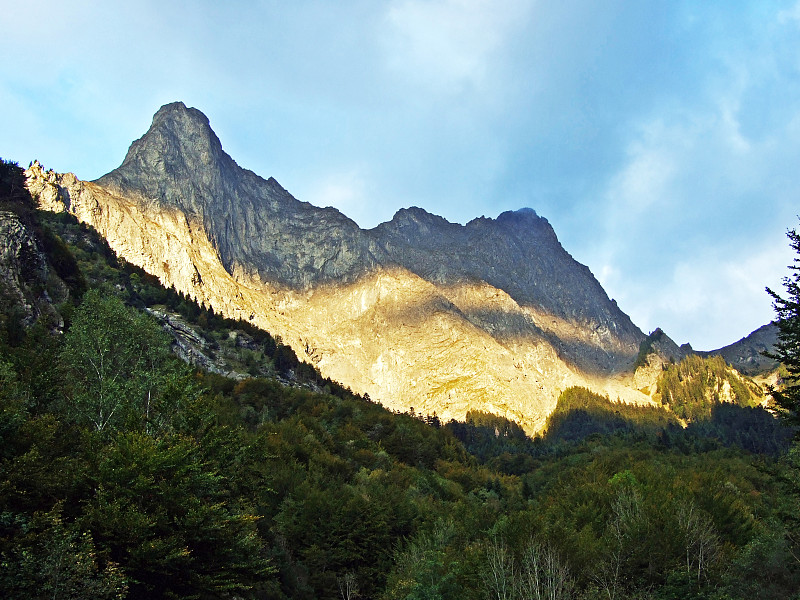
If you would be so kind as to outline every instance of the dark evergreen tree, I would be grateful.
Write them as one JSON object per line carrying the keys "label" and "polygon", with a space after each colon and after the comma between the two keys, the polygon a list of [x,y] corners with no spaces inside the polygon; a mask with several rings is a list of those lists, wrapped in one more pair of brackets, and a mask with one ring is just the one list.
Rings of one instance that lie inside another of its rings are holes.
{"label": "dark evergreen tree", "polygon": [[[778,317],[775,322],[779,329],[778,340],[774,352],[765,354],[771,358],[777,359],[785,366],[787,373],[783,378],[783,385],[779,388],[769,388],[779,415],[790,425],[800,426],[800,259],[796,256],[789,267],[791,274],[783,279],[783,284],[787,294],[786,299],[767,287],[767,292],[772,296],[774,308]],[[800,257],[800,234],[795,230],[791,230],[787,234],[792,248]],[[796,435],[800,436],[800,429]]]}

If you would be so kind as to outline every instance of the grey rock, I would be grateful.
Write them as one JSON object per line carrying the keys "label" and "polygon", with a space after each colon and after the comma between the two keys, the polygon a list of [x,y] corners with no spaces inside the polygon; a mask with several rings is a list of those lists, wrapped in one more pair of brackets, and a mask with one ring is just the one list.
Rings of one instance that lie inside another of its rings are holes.
{"label": "grey rock", "polygon": [[771,323],[757,329],[747,336],[734,343],[714,351],[697,353],[703,355],[721,355],[727,363],[745,375],[751,376],[760,375],[776,369],[779,365],[778,361],[764,356],[764,352],[773,352],[777,341],[778,327]]}
{"label": "grey rock", "polygon": [[231,368],[226,361],[211,357],[207,342],[196,330],[177,314],[158,309],[147,309],[148,313],[155,317],[161,325],[163,330],[173,338],[172,351],[180,358],[186,362],[214,373],[234,379],[241,380],[247,378],[248,374],[239,372]]}
{"label": "grey rock", "polygon": [[[40,248],[34,233],[22,223],[17,215],[9,211],[0,211],[0,300],[7,306],[13,306],[17,308],[19,323],[24,327],[30,326],[42,317],[46,317],[46,325],[50,330],[60,331],[63,327],[63,320],[53,305],[53,301],[47,291],[49,280],[57,280],[56,274],[51,274],[47,264],[47,260]],[[59,280],[51,283],[59,283],[64,287]]]}
{"label": "grey rock", "polygon": [[[600,284],[585,265],[578,263],[561,245],[548,221],[529,208],[501,213],[496,219],[483,217],[472,220],[464,226],[451,223],[419,208],[399,210],[392,220],[370,231],[392,260],[431,282],[446,285],[464,281],[483,281],[506,292],[521,305],[534,307],[544,313],[562,318],[596,334],[600,343],[608,343],[625,356],[623,363],[635,352],[644,335],[607,295]],[[588,349],[579,344],[566,343],[551,336],[551,342],[555,343],[568,358],[583,367],[597,366],[604,370],[622,366],[616,357],[605,354],[597,355],[597,348]],[[489,315],[484,315],[484,320],[491,320]]]}
{"label": "grey rock", "polygon": [[[417,208],[401,209],[392,220],[366,231],[334,208],[319,208],[297,200],[273,179],[265,179],[239,166],[224,152],[205,115],[179,102],[163,106],[156,114],[148,133],[132,144],[122,165],[95,182],[117,193],[181,212],[201,221],[226,270],[296,289],[307,289],[320,284],[353,282],[369,272],[398,265],[439,286],[480,280],[507,292],[516,302],[567,321],[584,330],[593,344],[554,339],[565,358],[582,366],[612,371],[632,362],[644,335],[607,295],[587,267],[574,260],[562,247],[549,223],[530,209],[502,213],[495,219],[481,217],[461,226]],[[472,317],[492,322],[493,315],[484,314]],[[510,332],[515,326],[499,323],[499,327]],[[503,315],[493,316],[502,322]]]}
{"label": "grey rock", "polygon": [[329,281],[350,281],[385,259],[374,255],[370,240],[354,222],[333,208],[322,209],[297,200],[272,178],[265,180],[251,171],[242,168],[224,151],[204,114],[179,102],[164,106],[156,114],[148,132],[132,144],[121,166],[98,180],[98,184],[124,195],[136,194],[145,201],[180,210],[187,215],[201,220],[209,238],[218,250],[223,266],[231,273],[237,270],[260,279],[298,288]]}

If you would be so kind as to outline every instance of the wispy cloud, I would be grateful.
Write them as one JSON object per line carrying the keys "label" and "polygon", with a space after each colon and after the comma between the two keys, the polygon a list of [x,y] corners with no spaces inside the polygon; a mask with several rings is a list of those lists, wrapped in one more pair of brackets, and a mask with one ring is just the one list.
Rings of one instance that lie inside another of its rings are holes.
{"label": "wispy cloud", "polygon": [[792,22],[800,27],[800,2],[797,2],[793,5],[786,9],[779,11],[778,15],[778,19],[780,23]]}
{"label": "wispy cloud", "polygon": [[386,14],[388,33],[385,42],[386,56],[389,67],[405,79],[431,91],[444,93],[483,92],[491,82],[495,62],[500,56],[500,52],[511,31],[525,22],[533,3],[527,0],[509,0],[498,2],[487,0],[398,0],[390,5]]}
{"label": "wispy cloud", "polygon": [[610,178],[604,197],[606,209],[605,266],[608,289],[642,327],[652,329],[659,325],[681,341],[702,340],[707,349],[728,343],[771,319],[770,304],[763,287],[776,285],[790,258],[781,232],[792,226],[797,197],[784,185],[790,174],[785,155],[800,157],[800,141],[790,125],[753,139],[743,135],[739,121],[747,88],[743,87],[737,94],[719,97],[704,107],[663,114],[636,130],[630,143],[625,164]]}
{"label": "wispy cloud", "polygon": [[678,173],[680,156],[685,155],[686,146],[692,142],[674,129],[666,126],[660,118],[642,128],[640,136],[630,142],[627,152],[627,162],[618,174],[612,177],[609,186],[606,201],[617,208],[613,214],[614,224],[625,218],[634,218],[657,206],[663,206],[671,202],[674,183],[674,179]]}
{"label": "wispy cloud", "polygon": [[[679,343],[692,342],[696,349],[709,350],[730,344],[759,326],[771,321],[773,317],[770,299],[765,292],[765,285],[780,290],[780,282],[792,257],[785,240],[778,237],[736,254],[716,252],[711,249],[702,249],[675,264],[670,271],[662,272],[658,285],[648,288],[637,283],[627,289],[624,300],[628,308],[643,329],[651,330],[659,326],[666,327],[667,333]],[[719,320],[724,320],[725,326],[721,328]]]}
{"label": "wispy cloud", "polygon": [[365,210],[365,206],[373,201],[373,195],[368,193],[369,187],[366,176],[362,168],[354,167],[346,170],[341,170],[325,174],[314,182],[303,199],[321,207],[336,207],[347,215],[360,213]]}

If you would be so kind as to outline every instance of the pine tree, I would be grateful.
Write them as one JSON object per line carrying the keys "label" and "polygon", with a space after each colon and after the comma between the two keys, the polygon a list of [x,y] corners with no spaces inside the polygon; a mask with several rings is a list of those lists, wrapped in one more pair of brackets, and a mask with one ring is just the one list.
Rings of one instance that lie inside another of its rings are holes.
{"label": "pine tree", "polygon": [[[766,289],[773,299],[773,306],[778,318],[775,323],[779,329],[778,338],[774,352],[765,353],[771,358],[779,360],[785,367],[788,373],[783,379],[783,385],[779,388],[769,388],[777,411],[787,424],[800,427],[800,258],[795,257],[789,267],[791,274],[783,279],[783,284],[788,296],[784,298],[769,288]],[[800,234],[795,230],[791,230],[787,234],[792,248],[800,257]],[[800,439],[800,429],[796,434]]]}

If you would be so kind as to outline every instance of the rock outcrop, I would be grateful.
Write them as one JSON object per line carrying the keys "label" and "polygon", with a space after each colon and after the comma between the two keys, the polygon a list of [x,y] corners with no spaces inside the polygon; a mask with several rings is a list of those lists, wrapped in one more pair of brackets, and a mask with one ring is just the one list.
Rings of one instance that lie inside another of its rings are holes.
{"label": "rock outcrop", "polygon": [[0,303],[3,307],[0,311],[0,320],[9,320],[14,322],[1,324],[4,329],[27,328],[39,321],[47,329],[54,332],[60,332],[64,325],[63,319],[54,304],[65,300],[68,294],[66,286],[48,264],[47,259],[37,239],[35,232],[12,211],[0,210]]}
{"label": "rock outcrop", "polygon": [[40,250],[33,234],[25,227],[16,214],[9,211],[0,211],[0,297],[7,306],[18,306],[21,313],[19,317],[23,325],[30,325],[41,313],[41,291],[37,293],[33,290],[42,290],[47,279],[48,271],[45,258]]}
{"label": "rock outcrop", "polygon": [[717,350],[706,353],[701,351],[700,355],[721,355],[725,360],[729,364],[745,375],[752,376],[762,375],[776,369],[779,365],[778,361],[765,356],[763,352],[774,351],[777,340],[778,328],[775,324],[767,324],[757,329],[747,336],[732,344]]}
{"label": "rock outcrop", "polygon": [[693,352],[688,344],[679,347],[662,329],[656,328],[641,343],[635,367],[634,385],[638,390],[652,397],[656,392],[658,379],[666,368],[671,364],[677,363]]}
{"label": "rock outcrop", "polygon": [[326,375],[395,409],[463,419],[468,409],[486,410],[518,421],[530,431],[540,428],[563,388],[579,384],[630,402],[649,402],[648,396],[634,389],[630,372],[644,335],[605,293],[586,267],[576,262],[561,246],[548,222],[529,209],[501,214],[497,219],[477,218],[463,227],[416,208],[399,211],[391,221],[366,231],[335,209],[319,208],[295,199],[280,185],[239,167],[225,152],[203,113],[177,102],[159,109],[147,134],[132,144],[122,166],[93,183],[43,170],[36,162],[27,172],[29,188],[44,209],[68,211],[98,230],[118,254],[227,316],[246,318],[276,334]]}

